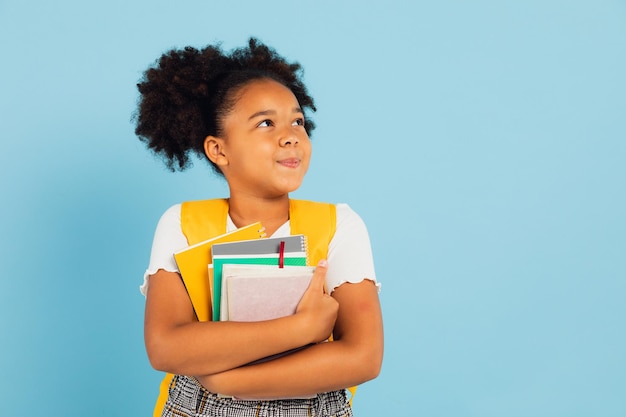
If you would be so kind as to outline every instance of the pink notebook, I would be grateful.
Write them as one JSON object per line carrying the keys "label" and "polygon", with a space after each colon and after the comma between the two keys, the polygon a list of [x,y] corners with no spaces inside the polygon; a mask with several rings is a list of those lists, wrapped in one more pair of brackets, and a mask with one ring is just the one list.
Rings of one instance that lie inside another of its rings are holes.
{"label": "pink notebook", "polygon": [[260,265],[242,265],[224,264],[223,269],[223,278],[221,320],[240,321],[258,321],[274,319],[294,314],[297,306],[308,286],[314,271],[314,267],[300,266],[287,266],[280,268],[276,266]]}

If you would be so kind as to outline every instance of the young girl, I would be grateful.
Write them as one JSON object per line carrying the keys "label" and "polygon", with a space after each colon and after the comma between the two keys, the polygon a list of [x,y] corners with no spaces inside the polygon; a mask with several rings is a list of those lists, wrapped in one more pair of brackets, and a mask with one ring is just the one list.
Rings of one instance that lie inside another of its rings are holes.
{"label": "young girl", "polygon": [[[262,322],[198,322],[172,254],[189,245],[181,228],[181,207],[179,203],[167,210],[157,225],[149,266],[141,290],[146,295],[145,340],[149,360],[155,369],[174,374],[162,416],[352,416],[345,389],[375,378],[380,370],[383,352],[383,334],[378,292],[367,231],[359,216],[345,204],[336,204],[336,230],[328,248],[328,259],[320,261],[309,287],[292,316]],[[154,152],[164,157],[170,169],[186,169],[191,152],[206,157],[215,170],[226,178],[229,188],[227,232],[260,220],[271,238],[290,235],[289,194],[300,186],[309,165],[311,150],[309,134],[314,127],[305,112],[315,111],[314,102],[300,78],[300,65],[286,61],[273,50],[251,38],[247,46],[225,54],[218,45],[199,50],[189,47],[164,54],[154,68],[148,69],[138,87],[140,94],[136,133]],[[270,361],[248,365],[255,360],[303,346],[308,347]],[[324,343],[332,333],[334,342]]]}

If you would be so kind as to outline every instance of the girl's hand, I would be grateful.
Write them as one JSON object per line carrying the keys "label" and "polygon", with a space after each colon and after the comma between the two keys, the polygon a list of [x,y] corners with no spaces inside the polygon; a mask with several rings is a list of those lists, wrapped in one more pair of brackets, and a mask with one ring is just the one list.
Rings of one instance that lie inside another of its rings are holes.
{"label": "girl's hand", "polygon": [[339,306],[336,300],[326,293],[325,288],[325,278],[327,270],[327,262],[323,260],[318,263],[309,286],[297,307],[296,312],[304,321],[303,329],[311,335],[313,343],[324,341],[330,336],[333,330],[337,316]]}

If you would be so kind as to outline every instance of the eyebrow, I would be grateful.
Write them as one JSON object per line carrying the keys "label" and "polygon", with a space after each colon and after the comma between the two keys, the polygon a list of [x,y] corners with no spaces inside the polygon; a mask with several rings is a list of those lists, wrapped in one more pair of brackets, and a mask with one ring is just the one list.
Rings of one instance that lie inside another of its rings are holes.
{"label": "eyebrow", "polygon": [[[248,120],[251,120],[257,117],[262,116],[271,115],[275,115],[277,112],[274,110],[265,110],[254,113],[250,116]],[[292,110],[293,113],[300,113],[304,114],[304,113],[301,107],[294,107]]]}

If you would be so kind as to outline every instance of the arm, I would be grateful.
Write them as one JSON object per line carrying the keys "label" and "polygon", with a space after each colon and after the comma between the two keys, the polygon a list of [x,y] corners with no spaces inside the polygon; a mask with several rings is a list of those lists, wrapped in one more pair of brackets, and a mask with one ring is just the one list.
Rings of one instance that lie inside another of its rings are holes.
{"label": "arm", "polygon": [[[177,273],[160,270],[151,276],[147,294],[144,329],[146,349],[152,366],[156,369],[172,373],[191,375],[206,375],[228,370],[267,356],[326,339],[332,330],[337,312],[337,303],[330,297],[320,292],[307,291],[307,300],[295,315],[279,319],[253,323],[231,322],[198,322],[181,278]],[[323,286],[323,274],[325,267],[316,272],[318,285]]]}
{"label": "arm", "polygon": [[246,366],[221,373],[197,378],[210,391],[245,398],[268,398],[302,396],[344,388],[362,383],[376,377],[380,371],[383,353],[383,334],[382,319],[377,288],[371,280],[366,280],[355,284],[346,283],[337,288],[331,296],[340,304],[334,331],[334,343],[319,343],[309,348],[275,360],[256,365]]}

